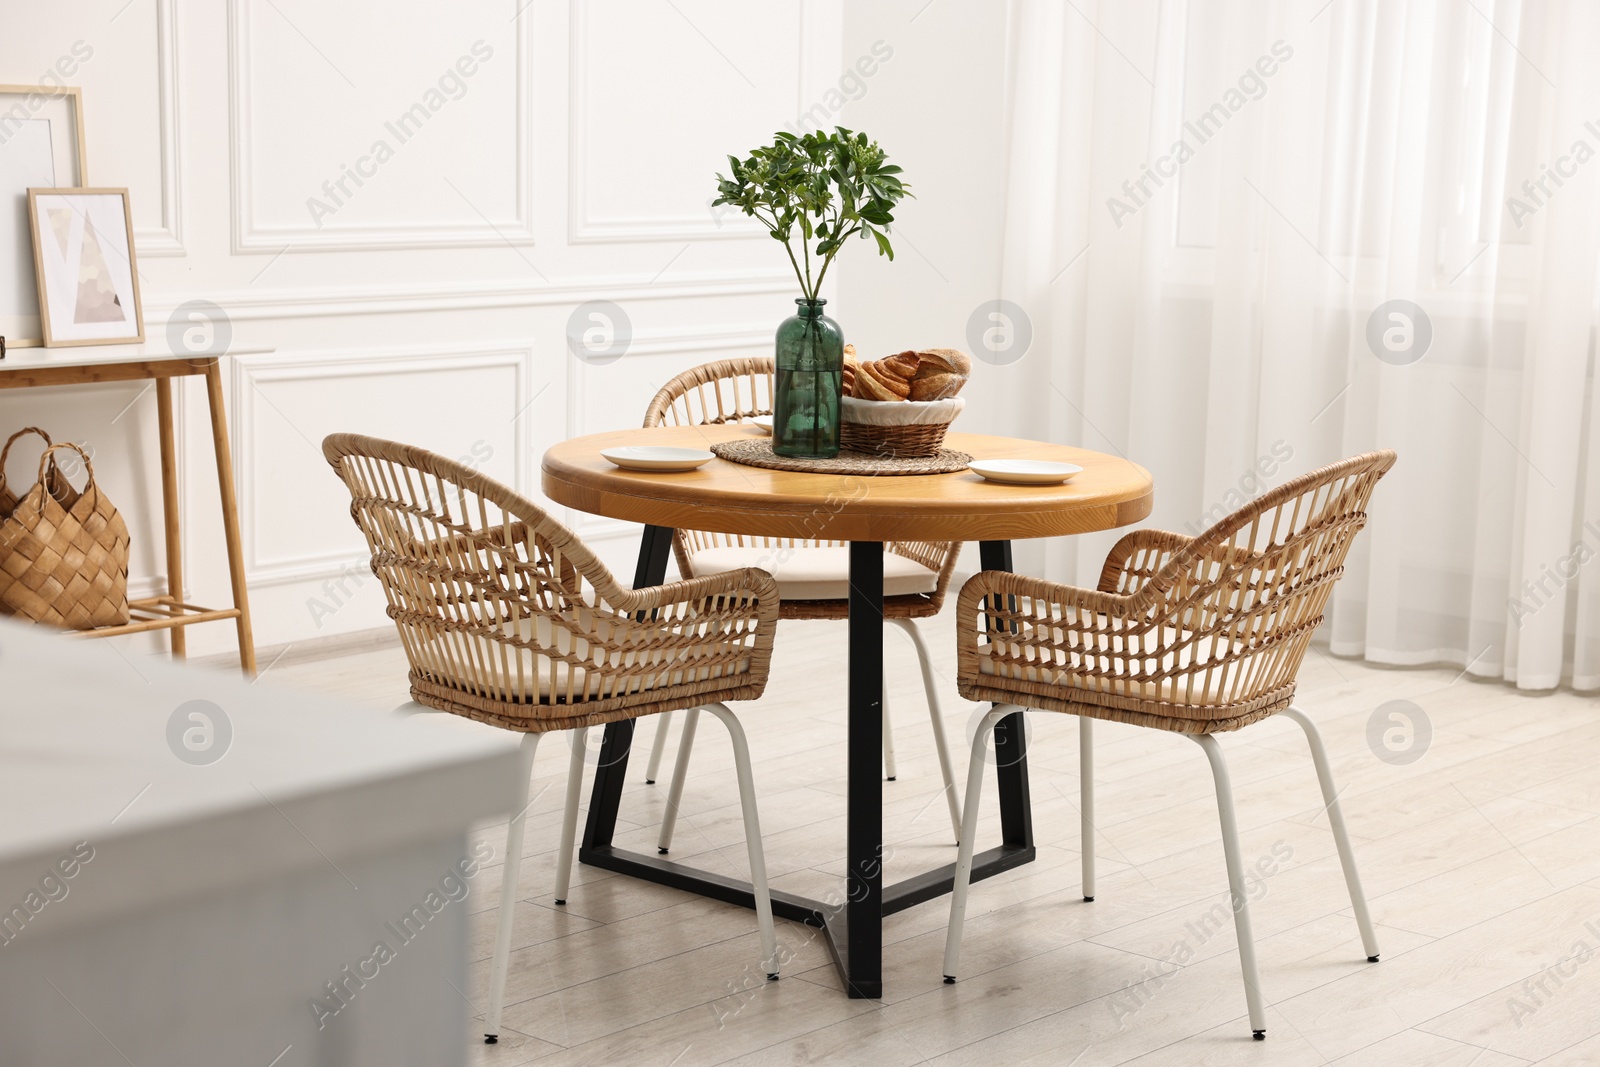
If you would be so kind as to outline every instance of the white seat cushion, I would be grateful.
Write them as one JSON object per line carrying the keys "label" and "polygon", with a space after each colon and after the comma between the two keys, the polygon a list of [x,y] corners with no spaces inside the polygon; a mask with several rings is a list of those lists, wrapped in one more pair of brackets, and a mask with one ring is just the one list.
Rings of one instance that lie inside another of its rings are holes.
{"label": "white seat cushion", "polygon": [[[476,672],[513,700],[561,703],[643,693],[654,689],[701,682],[749,671],[749,651],[706,634],[701,645],[693,649],[614,649],[604,656],[605,672],[596,671],[598,653],[582,633],[596,624],[591,612],[582,608],[571,618],[557,622],[545,615],[500,624],[504,634],[531,642],[559,656],[573,653],[575,643],[579,662],[555,660],[530,648],[485,641],[466,654],[457,640],[426,650],[444,661],[463,656],[472,661]],[[732,663],[707,664],[696,660],[731,651],[737,656]],[[448,671],[440,681],[448,685]],[[601,622],[602,632],[610,628]]]}
{"label": "white seat cushion", "polygon": [[[780,598],[784,600],[843,600],[849,596],[849,548],[845,546],[818,546],[794,548],[773,546],[720,546],[700,550],[689,557],[693,576],[698,577],[751,567],[770,572],[778,583]],[[936,572],[908,558],[885,551],[883,593],[886,597],[930,593],[936,589],[938,577]]]}

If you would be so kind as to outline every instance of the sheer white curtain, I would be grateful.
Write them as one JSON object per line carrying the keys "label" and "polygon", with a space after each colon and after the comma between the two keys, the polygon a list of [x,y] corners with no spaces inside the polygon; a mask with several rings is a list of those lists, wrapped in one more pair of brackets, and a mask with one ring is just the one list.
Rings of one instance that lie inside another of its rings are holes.
{"label": "sheer white curtain", "polygon": [[[1600,217],[1600,5],[1590,0],[1260,0],[1253,2],[1011,0],[1006,211],[1001,295],[1022,308],[1034,336],[1021,359],[993,353],[973,413],[990,424],[1126,455],[1149,467],[1157,482],[1156,524],[1190,533],[1283,479],[1352,453],[1390,446],[1401,458],[1374,501],[1372,524],[1337,593],[1327,630],[1333,651],[1398,665],[1446,661],[1529,688],[1600,685],[1600,541],[1600,460],[1593,364]],[[1042,566],[1053,578],[1092,583],[1110,536],[1052,542]]]}

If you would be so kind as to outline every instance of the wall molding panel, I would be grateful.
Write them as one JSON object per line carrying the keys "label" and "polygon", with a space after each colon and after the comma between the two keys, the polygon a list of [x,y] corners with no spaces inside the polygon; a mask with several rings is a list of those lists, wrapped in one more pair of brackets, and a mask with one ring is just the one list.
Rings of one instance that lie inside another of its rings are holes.
{"label": "wall molding panel", "polygon": [[180,101],[180,60],[178,26],[174,8],[175,0],[156,0],[155,11],[158,58],[158,86],[161,222],[159,227],[135,228],[135,248],[138,256],[184,256],[187,252],[183,238]]}
{"label": "wall molding panel", "polygon": [[[278,353],[234,359],[230,401],[231,431],[235,453],[240,517],[248,583],[254,588],[320,580],[340,574],[353,560],[347,548],[341,545],[319,553],[268,558],[260,553],[262,511],[258,488],[264,467],[276,466],[278,479],[290,476],[283,456],[263,455],[255,446],[263,412],[257,401],[286,420],[262,388],[289,383],[326,383],[343,379],[383,378],[392,380],[410,375],[448,373],[499,368],[511,371],[518,411],[512,418],[514,489],[528,493],[532,458],[527,415],[534,350],[525,343],[478,346],[405,346],[339,351]],[[307,440],[307,446],[320,454],[321,442]],[[271,521],[284,521],[284,515],[274,514]]]}
{"label": "wall molding panel", "polygon": [[[601,214],[594,203],[588,164],[589,140],[594,123],[588,86],[593,43],[588,20],[595,0],[569,0],[568,133],[568,241],[572,244],[599,244],[665,241],[707,241],[765,239],[765,230],[739,213],[714,216],[708,206],[700,212],[686,215],[629,217]],[[793,36],[799,75],[794,102],[794,114],[798,116],[808,99],[805,91],[814,78],[814,53],[830,25],[825,15],[826,5],[815,0],[800,0],[798,32]],[[713,189],[709,172],[706,183],[707,201]]]}
{"label": "wall molding panel", "polygon": [[[257,0],[228,0],[228,55],[230,119],[230,196],[232,207],[232,250],[236,253],[280,253],[287,251],[358,251],[411,250],[527,244],[534,243],[531,147],[530,19],[512,18],[515,47],[515,212],[514,218],[495,220],[479,214],[481,221],[465,224],[398,220],[382,224],[329,224],[325,226],[267,226],[256,222],[254,192],[259,182],[256,166],[254,102],[251,79],[255,66],[250,25]],[[506,0],[507,10],[514,12],[522,3]]]}
{"label": "wall molding panel", "polygon": [[630,301],[659,301],[791,294],[797,286],[791,273],[776,271],[739,271],[680,276],[653,282],[645,276],[579,279],[567,284],[488,282],[290,289],[248,289],[171,292],[147,295],[143,302],[148,320],[163,317],[188,300],[201,296],[222,306],[234,321],[290,319],[564,305],[577,305],[591,300]]}
{"label": "wall molding panel", "polygon": [[[322,435],[343,428],[410,440],[471,461],[539,503],[541,453],[568,437],[637,425],[653,392],[682,369],[714,359],[771,354],[774,330],[799,290],[787,259],[753,219],[709,211],[712,169],[798,118],[840,84],[845,0],[671,0],[461,0],[445,6],[422,0],[149,0],[111,5],[11,4],[2,29],[15,76],[40,76],[81,40],[104,52],[85,73],[88,174],[94,185],[135,186],[135,235],[145,327],[152,350],[163,348],[175,312],[194,300],[216,305],[237,504],[258,645],[281,647],[387,625],[376,583],[367,580],[332,617],[307,613],[308,599],[330,600],[324,583],[366,563],[345,495],[320,454]],[[157,594],[166,584],[154,392],[109,385],[0,394],[0,413],[15,426],[35,424],[102,449],[96,468],[134,528],[132,591]],[[174,388],[185,595],[194,603],[228,604],[230,593],[204,382],[184,379]],[[567,330],[597,302],[618,304],[630,323],[629,347],[620,362],[593,365],[568,352]],[[551,506],[620,574],[631,574],[639,527]],[[231,625],[188,629],[191,656],[224,655],[234,642]],[[336,183],[361,158],[363,188],[348,180],[331,214],[305,205],[325,181]],[[125,638],[129,656],[165,654],[162,634]],[[379,139],[397,150],[371,179]],[[405,133],[387,128],[422,104]]]}
{"label": "wall molding panel", "polygon": [[[756,352],[770,350],[774,342],[774,326],[748,324],[727,328],[708,328],[635,334],[623,359],[632,360],[670,355],[699,354],[711,358],[728,358],[728,352]],[[566,437],[580,436],[614,427],[594,428],[587,426],[587,407],[590,367],[580,362],[573,362],[574,372],[568,375]],[[651,381],[652,391],[665,384],[667,378],[679,372],[674,370],[657,381]]]}

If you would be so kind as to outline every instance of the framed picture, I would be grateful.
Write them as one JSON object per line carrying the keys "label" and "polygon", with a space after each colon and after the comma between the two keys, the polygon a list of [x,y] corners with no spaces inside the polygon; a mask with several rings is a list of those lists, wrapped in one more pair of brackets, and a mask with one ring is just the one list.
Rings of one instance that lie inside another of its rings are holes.
{"label": "framed picture", "polygon": [[0,334],[10,348],[42,345],[44,336],[39,319],[38,290],[29,232],[27,189],[39,187],[81,187],[88,184],[80,89],[74,87],[0,86]]}
{"label": "framed picture", "polygon": [[127,189],[36,188],[28,190],[28,215],[32,235],[43,340],[47,347],[143,342],[144,336]]}

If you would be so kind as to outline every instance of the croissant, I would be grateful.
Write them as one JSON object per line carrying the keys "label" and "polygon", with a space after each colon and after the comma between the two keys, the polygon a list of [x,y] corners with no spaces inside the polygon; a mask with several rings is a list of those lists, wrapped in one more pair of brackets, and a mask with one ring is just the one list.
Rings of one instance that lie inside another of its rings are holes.
{"label": "croissant", "polygon": [[888,373],[909,383],[916,377],[921,364],[919,353],[908,350],[877,361],[879,368],[883,371]]}
{"label": "croissant", "polygon": [[881,401],[895,401],[908,399],[910,394],[910,383],[881,368],[881,361],[874,361],[860,364],[855,379],[855,396],[861,399]]}
{"label": "croissant", "polygon": [[881,401],[932,401],[956,396],[970,376],[971,360],[966,354],[954,349],[931,349],[927,350],[907,350],[879,360],[855,364],[853,373],[849,373],[847,391],[858,399]]}

